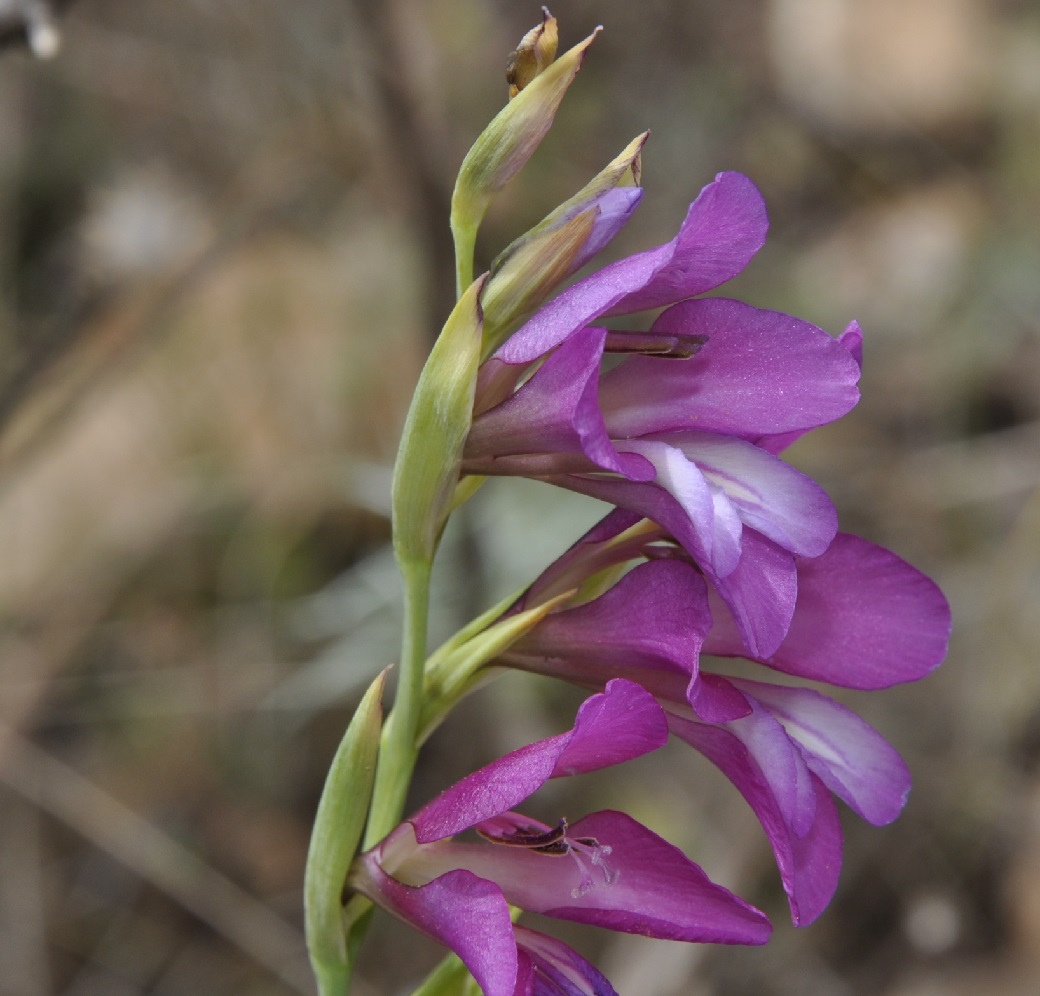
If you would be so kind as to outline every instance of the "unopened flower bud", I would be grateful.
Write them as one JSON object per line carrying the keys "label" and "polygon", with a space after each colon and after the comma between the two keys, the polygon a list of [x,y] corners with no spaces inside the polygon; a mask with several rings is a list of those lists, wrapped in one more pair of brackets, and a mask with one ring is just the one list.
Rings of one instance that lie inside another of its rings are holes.
{"label": "unopened flower bud", "polygon": [[458,176],[452,198],[451,221],[461,273],[470,274],[477,230],[494,196],[525,165],[548,131],[563,97],[581,67],[585,52],[600,29],[595,32],[542,71],[501,110],[478,138],[465,157]]}
{"label": "unopened flower bud", "polygon": [[628,220],[643,195],[638,183],[641,170],[641,151],[650,133],[644,133],[635,139],[580,191],[555,209],[537,225],[509,245],[493,262],[482,302],[485,317],[483,355],[487,356],[521,321],[535,311],[561,281],[580,268],[607,245]]}
{"label": "unopened flower bud", "polygon": [[555,58],[558,41],[557,21],[543,5],[543,22],[528,32],[508,58],[506,70],[506,79],[509,86],[509,98],[513,98],[549,66]]}

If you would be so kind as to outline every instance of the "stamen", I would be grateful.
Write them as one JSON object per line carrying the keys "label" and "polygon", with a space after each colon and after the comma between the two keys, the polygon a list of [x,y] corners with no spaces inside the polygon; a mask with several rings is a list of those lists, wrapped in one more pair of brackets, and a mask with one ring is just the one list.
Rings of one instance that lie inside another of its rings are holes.
{"label": "stamen", "polygon": [[687,359],[695,355],[709,338],[703,335],[656,335],[649,333],[622,331],[609,331],[606,338],[605,351],[613,353],[638,353],[666,358]]}
{"label": "stamen", "polygon": [[593,877],[586,867],[581,856],[585,857],[601,872],[605,885],[613,885],[618,879],[621,872],[617,869],[611,869],[604,859],[612,853],[612,847],[608,845],[601,845],[596,838],[584,837],[580,838],[566,838],[569,847],[568,851],[577,863],[582,873],[581,883],[571,893],[574,898],[579,898],[596,887]]}
{"label": "stamen", "polygon": [[561,819],[555,828],[545,830],[538,826],[519,824],[507,831],[499,833],[477,827],[478,834],[491,843],[523,847],[539,853],[554,856],[570,855],[579,868],[581,876],[578,886],[571,890],[573,898],[581,898],[597,886],[594,876],[587,866],[586,861],[599,870],[605,885],[610,886],[617,882],[620,875],[619,869],[609,867],[605,859],[612,853],[612,846],[601,844],[595,837],[571,837],[567,835],[568,824],[566,819]]}

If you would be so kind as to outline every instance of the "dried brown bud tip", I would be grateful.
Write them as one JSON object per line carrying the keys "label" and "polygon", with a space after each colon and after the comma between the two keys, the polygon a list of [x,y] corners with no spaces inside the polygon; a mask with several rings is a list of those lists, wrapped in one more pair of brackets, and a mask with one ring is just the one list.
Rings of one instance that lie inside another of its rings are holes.
{"label": "dried brown bud tip", "polygon": [[513,98],[552,63],[555,57],[558,41],[557,21],[543,5],[543,23],[527,32],[516,49],[508,57],[506,69],[506,79],[509,85],[509,98]]}

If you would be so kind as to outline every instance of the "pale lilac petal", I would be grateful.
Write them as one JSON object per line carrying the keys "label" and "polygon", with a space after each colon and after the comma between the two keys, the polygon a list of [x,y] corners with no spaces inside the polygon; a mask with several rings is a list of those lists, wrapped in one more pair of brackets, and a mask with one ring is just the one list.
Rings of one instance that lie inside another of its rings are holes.
{"label": "pale lilac petal", "polygon": [[606,811],[590,815],[568,828],[569,840],[593,839],[598,859],[580,854],[549,855],[526,848],[502,845],[448,843],[440,845],[445,859],[497,881],[509,902],[526,910],[621,931],[674,940],[720,943],[758,944],[767,941],[771,926],[764,915],[725,889],[711,882],[700,867],[689,860],[682,852],[622,812]]}
{"label": "pale lilac petal", "polygon": [[812,324],[779,312],[763,310],[734,300],[716,298],[682,302],[661,314],[650,331],[660,336],[703,336],[706,340],[695,355],[685,360],[635,355],[604,375],[600,384],[600,403],[610,436],[615,439],[688,429],[718,432],[746,437],[808,429],[833,421],[848,412],[858,401],[859,367],[842,344]]}
{"label": "pale lilac petal", "polygon": [[[671,494],[655,484],[571,475],[558,475],[547,479],[553,483],[615,505],[657,523],[677,540],[705,572],[710,582],[709,591],[715,589],[729,612],[723,612],[724,625],[739,635],[739,645],[748,647],[744,653],[759,658],[775,651],[786,635],[794,611],[797,592],[797,574],[794,556],[752,530],[742,530],[740,556],[735,568],[723,578],[714,569],[705,547],[703,531],[695,529],[689,513]],[[707,513],[710,524],[714,524],[715,508],[713,503]]]}
{"label": "pale lilac petal", "polygon": [[571,948],[556,939],[517,924],[514,929],[519,955],[519,966],[515,996],[618,996],[608,980],[592,965]]}
{"label": "pale lilac petal", "polygon": [[736,276],[764,243],[767,223],[762,197],[748,178],[736,173],[720,173],[714,182],[706,186],[692,205],[676,238],[660,247],[615,262],[575,284],[546,304],[498,350],[495,357],[509,364],[525,364],[552,350],[574,332],[605,313],[629,313],[672,303],[700,294]]}
{"label": "pale lilac petal", "polygon": [[[677,540],[700,566],[710,563],[709,552],[700,531],[695,528],[689,512],[668,492],[654,483],[643,483],[624,480],[570,474],[547,477],[548,482],[590,496],[657,523]],[[707,516],[709,524],[715,514],[710,489],[705,487],[695,496],[691,493],[686,494],[688,505],[694,507],[700,520]]]}
{"label": "pale lilac petal", "polygon": [[604,692],[588,698],[579,709],[573,729],[569,732],[531,744],[510,753],[462,779],[423,808],[409,820],[420,843],[427,843],[449,837],[510,809],[524,800],[551,778],[597,770],[641,755],[662,746],[667,738],[667,726],[661,709],[651,694],[629,680],[610,681]]}
{"label": "pale lilac petal", "polygon": [[676,560],[659,560],[639,564],[597,599],[568,610],[552,613],[509,649],[510,660],[515,654],[566,662],[571,677],[577,670],[601,681],[617,673],[638,680],[643,672],[664,670],[692,678],[697,674],[700,645],[711,624],[704,578],[691,564]]}
{"label": "pale lilac petal", "polygon": [[742,529],[739,513],[721,487],[712,487],[712,482],[696,462],[688,458],[682,450],[663,441],[627,440],[617,445],[618,451],[637,454],[652,463],[657,472],[654,484],[668,492],[685,512],[692,532],[697,536],[697,549],[691,551],[699,562],[715,575],[726,576],[735,568],[739,560]]}
{"label": "pale lilac petal", "polygon": [[808,765],[830,789],[864,819],[876,825],[888,824],[903,810],[910,788],[910,773],[899,755],[875,729],[843,706],[813,690],[733,679],[733,684],[770,710],[802,750]]}
{"label": "pale lilac petal", "polygon": [[[726,723],[725,728],[739,739],[755,760],[759,772],[766,781],[785,823],[796,837],[805,836],[814,821],[816,801],[813,778],[805,759],[777,718],[754,698],[744,696],[751,710],[747,715]],[[722,676],[715,676],[717,686],[729,683],[739,692],[739,687]]]}
{"label": "pale lilac petal", "polygon": [[939,665],[946,654],[951,622],[949,606],[936,584],[889,550],[848,534],[839,534],[821,557],[797,560],[798,600],[788,633],[778,650],[746,648],[722,606],[712,602],[714,624],[705,645],[705,652],[723,656],[749,656],[781,671],[850,688],[876,689],[919,679]]}
{"label": "pale lilac petal", "polygon": [[464,869],[452,870],[420,887],[405,886],[384,873],[375,862],[366,862],[365,878],[357,883],[373,901],[457,954],[487,996],[514,996],[518,964],[517,947],[508,905],[500,889],[495,883]]}
{"label": "pale lilac petal", "polygon": [[775,855],[783,886],[788,896],[793,921],[797,926],[811,923],[824,911],[836,889],[842,860],[842,836],[836,808],[828,789],[816,775],[810,775],[815,798],[811,823],[801,836],[794,832],[775,793],[778,786],[769,780],[761,765],[769,762],[769,757],[756,756],[736,731],[744,720],[720,726],[692,722],[670,714],[669,724],[675,734],[689,743],[721,769],[745,798],[762,824]]}
{"label": "pale lilac petal", "polygon": [[[679,450],[691,462],[697,465],[711,485],[725,493],[744,523],[794,554],[811,557],[820,555],[827,549],[837,530],[837,513],[830,499],[818,484],[783,461],[744,440],[710,433],[685,432],[668,434],[658,438]],[[629,449],[631,443],[619,444]],[[649,459],[654,459],[639,449]]]}
{"label": "pale lilac petal", "polygon": [[[611,188],[599,196],[596,206],[598,210],[590,234],[569,267],[567,272],[572,273],[578,270],[605,248],[628,222],[638,206],[643,196],[643,188],[631,186]],[[587,205],[583,205],[583,209],[587,210]]]}

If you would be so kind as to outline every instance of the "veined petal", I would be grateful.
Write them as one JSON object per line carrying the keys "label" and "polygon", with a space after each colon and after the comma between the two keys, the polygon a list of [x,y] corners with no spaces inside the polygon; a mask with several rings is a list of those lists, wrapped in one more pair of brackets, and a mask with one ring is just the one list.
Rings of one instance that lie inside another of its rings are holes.
{"label": "veined petal", "polygon": [[757,189],[746,177],[736,173],[721,173],[700,194],[691,207],[677,236],[669,243],[615,262],[582,280],[555,297],[504,343],[495,355],[506,363],[518,364],[531,362],[601,315],[629,313],[674,303],[712,289],[740,272],[764,243],[767,225],[764,203]]}
{"label": "veined petal", "polygon": [[803,834],[796,833],[784,814],[784,809],[774,790],[779,787],[769,779],[761,764],[770,759],[755,754],[739,733],[739,724],[711,725],[693,722],[669,713],[669,724],[673,732],[703,754],[723,771],[745,798],[762,824],[774,852],[784,888],[788,896],[793,922],[797,925],[806,925],[816,919],[828,905],[837,887],[842,855],[842,835],[836,807],[828,790],[816,775],[809,776],[815,797],[811,822]]}
{"label": "veined petal", "polygon": [[945,657],[951,624],[949,605],[934,582],[892,552],[853,535],[839,534],[824,554],[813,559],[797,559],[798,597],[787,637],[773,650],[747,648],[723,607],[713,604],[714,625],[705,645],[705,652],[725,656],[749,656],[781,671],[850,688],[876,689],[919,679],[937,667]]}
{"label": "veined petal", "polygon": [[592,965],[569,947],[558,940],[517,924],[514,929],[519,955],[519,967],[515,996],[618,996],[608,980]]}
{"label": "veined petal", "polygon": [[863,818],[877,826],[892,822],[903,810],[910,788],[910,773],[897,752],[876,730],[852,712],[831,699],[811,689],[782,686],[747,680],[731,679],[732,684],[769,710],[802,750],[807,764],[829,788]]}
{"label": "veined petal", "polygon": [[826,550],[837,531],[837,512],[823,489],[814,481],[778,458],[742,439],[710,433],[684,432],[671,433],[659,438],[682,453],[688,460],[696,464],[711,485],[725,493],[744,523],[794,554],[811,557],[820,555]]}
{"label": "veined petal", "polygon": [[603,376],[600,386],[600,402],[609,433],[615,439],[686,429],[705,430],[748,437],[815,427],[845,415],[858,401],[859,368],[847,349],[817,326],[782,313],[755,308],[735,300],[712,298],[681,302],[663,313],[651,327],[650,335],[703,337],[706,341],[690,359],[678,360],[635,355]]}
{"label": "veined petal", "polygon": [[572,731],[522,747],[462,779],[409,819],[420,845],[449,837],[515,807],[551,778],[587,772],[614,765],[659,748],[667,740],[667,725],[661,708],[651,694],[632,682],[618,679],[609,683],[603,692],[588,698],[580,708]]}
{"label": "veined petal", "polygon": [[630,817],[620,812],[602,811],[582,819],[567,829],[567,840],[587,843],[575,850],[552,854],[522,847],[452,843],[435,844],[445,860],[497,881],[509,902],[530,911],[652,937],[699,942],[755,944],[766,942],[771,928],[765,915],[710,879],[678,849]]}
{"label": "veined petal", "polygon": [[738,513],[721,488],[712,486],[702,469],[679,448],[660,440],[627,440],[616,445],[620,452],[638,454],[651,462],[657,471],[654,483],[673,497],[686,514],[693,533],[697,536],[699,549],[691,552],[715,575],[727,576],[739,562],[742,527]]}

